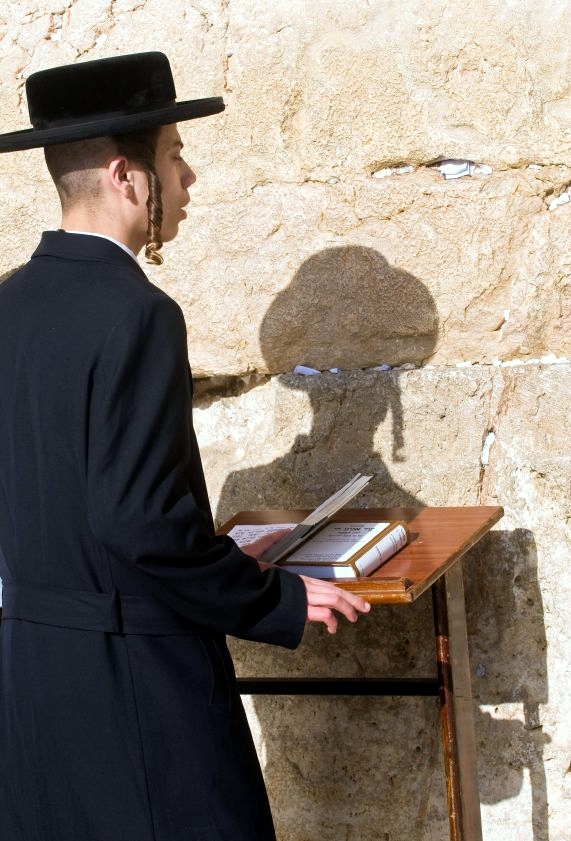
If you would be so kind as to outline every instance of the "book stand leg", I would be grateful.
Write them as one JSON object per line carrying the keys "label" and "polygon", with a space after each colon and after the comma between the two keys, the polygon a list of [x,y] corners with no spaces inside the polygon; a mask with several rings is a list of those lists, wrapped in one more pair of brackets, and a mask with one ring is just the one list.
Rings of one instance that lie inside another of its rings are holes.
{"label": "book stand leg", "polygon": [[441,727],[442,731],[451,841],[482,841],[482,834],[477,772],[469,660],[461,561],[458,561],[447,573],[433,584],[432,591],[437,656]]}
{"label": "book stand leg", "polygon": [[239,691],[243,694],[299,695],[439,696],[451,841],[482,841],[482,835],[478,786],[469,661],[461,560],[457,560],[447,572],[431,585],[437,660],[437,679],[431,678],[294,678],[238,678]]}

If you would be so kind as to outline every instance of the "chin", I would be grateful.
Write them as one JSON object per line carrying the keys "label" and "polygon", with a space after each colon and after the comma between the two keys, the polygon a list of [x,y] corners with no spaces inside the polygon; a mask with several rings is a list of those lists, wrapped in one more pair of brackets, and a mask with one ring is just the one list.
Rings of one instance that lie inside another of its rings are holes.
{"label": "chin", "polygon": [[177,235],[179,231],[179,227],[177,223],[176,225],[170,226],[165,230],[161,228],[161,237],[163,242],[169,242],[173,240]]}

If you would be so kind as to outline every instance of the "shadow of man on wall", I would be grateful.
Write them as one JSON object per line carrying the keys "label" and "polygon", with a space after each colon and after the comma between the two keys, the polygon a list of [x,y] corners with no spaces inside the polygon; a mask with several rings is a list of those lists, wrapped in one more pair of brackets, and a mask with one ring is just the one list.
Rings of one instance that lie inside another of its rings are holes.
{"label": "shadow of man on wall", "polygon": [[[300,410],[292,391],[306,393],[311,409],[311,419],[298,419],[307,432],[295,435],[290,451],[268,463],[230,473],[222,490],[216,517],[220,523],[241,509],[314,507],[358,472],[374,475],[374,480],[351,504],[357,506],[423,506],[423,502],[394,480],[375,440],[380,426],[391,439],[387,444],[393,462],[406,460],[405,423],[402,410],[401,379],[407,364],[416,368],[433,353],[439,332],[435,302],[424,284],[411,274],[393,267],[374,249],[356,246],[325,249],[304,262],[287,288],[276,296],[261,324],[260,340],[267,371],[280,377],[267,427],[292,426],[291,414]],[[438,711],[434,698],[281,698],[261,696],[248,700],[250,712],[258,719],[264,772],[275,814],[278,837],[301,841],[323,841],[416,838],[410,827],[424,828],[435,798],[440,805],[442,838],[448,831],[444,782],[441,768]],[[343,624],[333,642],[320,627],[310,626],[296,654],[231,641],[240,674],[350,676],[429,674],[434,672],[431,599],[421,599],[412,606],[380,609],[354,626]],[[302,376],[291,373],[297,363],[323,372],[318,376]],[[379,785],[379,775],[387,774],[386,785]]]}
{"label": "shadow of man on wall", "polygon": [[[396,482],[378,451],[378,426],[391,436],[392,463],[407,459],[401,391],[406,363],[417,366],[431,356],[437,342],[438,318],[434,298],[417,278],[392,266],[374,249],[357,246],[327,249],[309,258],[271,305],[261,325],[260,342],[269,373],[281,375],[267,425],[268,434],[279,425],[291,426],[292,390],[308,395],[312,417],[310,431],[296,435],[290,451],[268,463],[230,473],[223,488],[216,516],[221,523],[238,511],[259,508],[313,508],[359,471],[376,475],[369,488],[350,504],[357,506],[421,506],[425,503]],[[401,841],[425,841],[428,826],[432,837],[447,838],[449,833],[437,708],[434,698],[293,698],[258,696],[246,701],[259,726],[259,748],[280,838],[295,841]],[[525,530],[493,532],[466,557],[465,573],[475,701],[498,706],[494,713],[475,709],[482,803],[491,804],[517,796],[527,767],[531,778],[533,841],[548,841],[546,786],[542,754],[545,740],[539,724],[538,705],[547,699],[544,623],[533,536]],[[309,627],[299,651],[293,653],[231,641],[240,674],[268,676],[413,676],[434,674],[433,630],[430,599],[427,594],[409,607],[385,606],[354,626],[342,625],[334,641],[319,627]],[[502,704],[522,703],[525,721],[503,716]],[[290,373],[299,362],[323,372],[318,376],[301,376]],[[381,363],[402,369],[376,370]]]}
{"label": "shadow of man on wall", "polygon": [[[390,415],[393,461],[404,459],[404,436],[400,381],[401,370],[387,371],[374,370],[379,366],[419,365],[434,351],[439,323],[434,302],[426,287],[413,275],[393,267],[376,251],[362,246],[328,248],[304,262],[287,288],[277,295],[263,320],[260,333],[261,350],[269,373],[280,374],[279,381],[283,389],[302,390],[309,397],[313,422],[310,432],[297,435],[288,454],[267,464],[233,473],[224,484],[217,513],[219,522],[229,518],[236,510],[261,507],[313,507],[348,481],[357,471],[376,476],[370,488],[358,497],[355,505],[418,505],[423,504],[394,481],[375,447],[374,438],[380,424]],[[298,364],[323,372],[320,376],[304,376],[291,373]],[[275,406],[286,418],[291,400],[283,391],[282,404]],[[340,369],[340,373],[331,373],[329,369]]]}

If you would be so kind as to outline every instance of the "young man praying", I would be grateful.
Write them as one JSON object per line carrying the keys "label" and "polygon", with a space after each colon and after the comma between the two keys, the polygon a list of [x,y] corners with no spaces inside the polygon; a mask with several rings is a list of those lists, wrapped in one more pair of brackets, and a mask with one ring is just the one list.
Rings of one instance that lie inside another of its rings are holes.
{"label": "young man praying", "polygon": [[225,634],[295,648],[308,621],[322,622],[334,633],[339,613],[352,621],[369,607],[364,601],[325,582],[299,577],[277,568],[261,570],[256,559],[268,545],[267,539],[241,551],[229,537],[216,537],[191,416],[192,384],[188,367],[186,329],[180,306],[147,279],[136,257],[144,248],[147,259],[160,264],[162,244],[176,237],[196,177],[184,159],[176,123],[218,113],[225,107],[219,97],[177,102],[169,62],[161,53],[142,53],[65,66],[31,75],[26,85],[32,128],[0,136],[1,152],[42,147],[62,205],[61,229],[45,232],[30,261],[0,286],[0,575],[3,581],[2,662],[0,693],[0,817],[3,837],[10,841],[273,841],[275,836],[261,773],[239,696]]}

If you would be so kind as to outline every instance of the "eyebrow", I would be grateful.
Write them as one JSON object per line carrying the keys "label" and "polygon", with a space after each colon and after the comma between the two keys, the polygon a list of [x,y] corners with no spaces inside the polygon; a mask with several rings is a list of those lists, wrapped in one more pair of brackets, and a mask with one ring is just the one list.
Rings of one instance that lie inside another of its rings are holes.
{"label": "eyebrow", "polygon": [[172,148],[178,147],[181,151],[184,147],[184,146],[183,142],[179,139],[172,142],[171,147]]}

